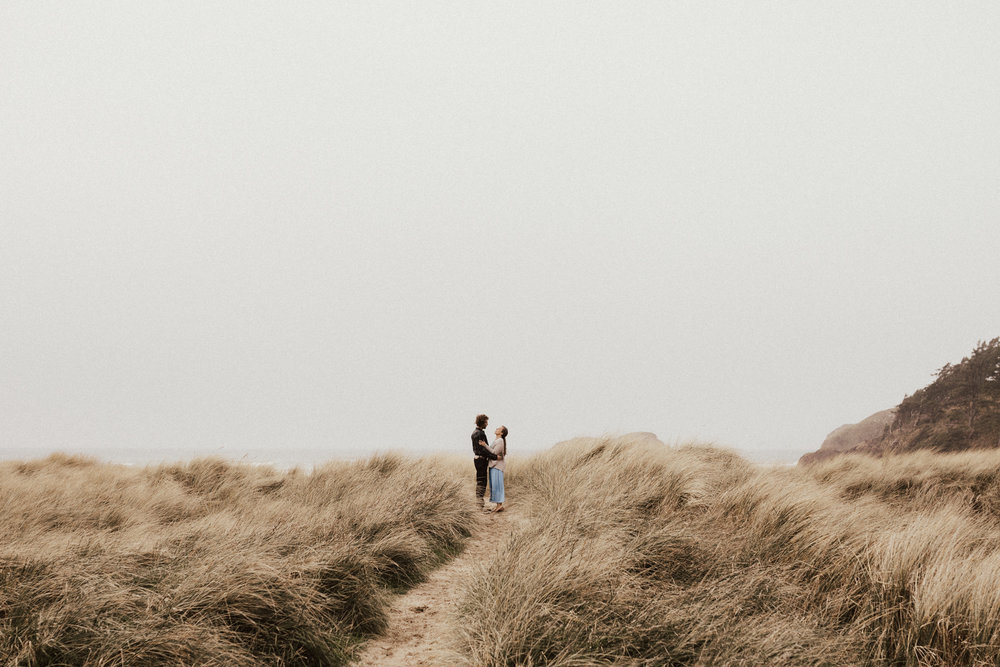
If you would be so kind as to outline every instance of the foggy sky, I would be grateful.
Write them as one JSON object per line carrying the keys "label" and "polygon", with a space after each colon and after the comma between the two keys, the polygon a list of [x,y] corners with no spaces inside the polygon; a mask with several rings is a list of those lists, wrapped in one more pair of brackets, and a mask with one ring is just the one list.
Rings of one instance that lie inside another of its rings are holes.
{"label": "foggy sky", "polygon": [[670,443],[696,439],[793,460],[839,426],[895,404],[1000,330],[1000,5],[994,2],[863,2],[828,3],[334,2],[4,2],[0,14],[0,453],[141,450],[153,458],[293,449],[347,457],[392,448],[465,452],[475,413],[509,426],[512,452],[540,449],[573,436],[644,430]]}

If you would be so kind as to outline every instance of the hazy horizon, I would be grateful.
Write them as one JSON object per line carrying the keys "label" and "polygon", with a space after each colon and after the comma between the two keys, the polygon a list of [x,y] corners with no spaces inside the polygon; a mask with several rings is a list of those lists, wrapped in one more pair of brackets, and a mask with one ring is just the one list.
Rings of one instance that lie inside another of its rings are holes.
{"label": "hazy horizon", "polygon": [[708,441],[762,458],[814,451],[833,429],[895,405],[984,340],[1000,335],[1000,122],[1000,6],[990,2],[844,2],[833,5],[518,2],[487,6],[462,3],[117,3],[96,1],[70,4],[5,3],[0,17],[0,454],[58,451],[216,454],[318,452],[341,458],[388,450],[466,452],[477,412],[509,427],[511,451],[536,451],[573,437],[650,430],[665,442]]}

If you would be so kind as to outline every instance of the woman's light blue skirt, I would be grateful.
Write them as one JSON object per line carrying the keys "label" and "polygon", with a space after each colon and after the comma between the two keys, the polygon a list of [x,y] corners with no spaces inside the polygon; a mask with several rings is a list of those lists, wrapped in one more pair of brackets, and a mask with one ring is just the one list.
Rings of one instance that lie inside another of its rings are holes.
{"label": "woman's light blue skirt", "polygon": [[489,471],[490,498],[490,502],[496,503],[500,503],[504,502],[504,478],[503,471],[496,468],[490,468]]}

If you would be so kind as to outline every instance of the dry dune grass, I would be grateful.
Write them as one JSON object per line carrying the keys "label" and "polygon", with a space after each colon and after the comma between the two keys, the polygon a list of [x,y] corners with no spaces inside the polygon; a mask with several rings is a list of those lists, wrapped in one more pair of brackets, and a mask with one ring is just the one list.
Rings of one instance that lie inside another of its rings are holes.
{"label": "dry dune grass", "polygon": [[311,472],[274,470],[207,459],[137,470],[59,455],[40,460],[0,466],[0,654],[8,664],[130,665],[341,664],[348,659],[358,638],[384,629],[387,591],[413,584],[446,555],[455,551],[469,531],[473,517],[466,487],[458,483],[451,461],[409,460],[393,454],[355,463],[331,464]]}
{"label": "dry dune grass", "polygon": [[[468,665],[524,665],[995,665],[1000,659],[1000,451],[944,455],[923,452],[888,458],[843,457],[805,468],[761,468],[725,451],[701,446],[665,447],[648,438],[579,439],[524,460],[511,460],[507,476],[512,530],[463,587],[452,633]],[[470,495],[471,469],[466,458],[413,459],[389,454],[356,463],[285,472],[208,460],[138,470],[66,456],[0,465],[0,657],[18,665],[267,664],[343,664],[352,658],[357,641],[385,630],[388,596],[419,581],[429,569],[457,551],[477,520]]]}
{"label": "dry dune grass", "polygon": [[465,589],[460,615],[474,620],[455,629],[470,665],[526,664],[865,665],[874,664],[928,665],[997,664],[1000,660],[1000,538],[995,508],[1000,501],[1000,453],[983,451],[958,455],[919,454],[887,459],[845,458],[805,469],[760,469],[727,452],[701,447],[663,448],[626,440],[580,440],[536,457],[520,466],[516,487],[532,515],[522,529],[500,546],[495,558]]}

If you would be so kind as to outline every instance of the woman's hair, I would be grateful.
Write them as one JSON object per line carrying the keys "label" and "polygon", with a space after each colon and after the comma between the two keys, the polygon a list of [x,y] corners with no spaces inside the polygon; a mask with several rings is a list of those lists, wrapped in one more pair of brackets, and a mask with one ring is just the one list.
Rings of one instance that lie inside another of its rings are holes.
{"label": "woman's hair", "polygon": [[501,430],[501,439],[503,440],[504,446],[503,450],[505,458],[507,454],[507,448],[506,437],[508,433],[507,427],[502,425],[500,428]]}
{"label": "woman's hair", "polygon": [[481,429],[486,427],[488,422],[488,416],[484,414],[479,414],[476,418],[475,422],[477,427]]}

